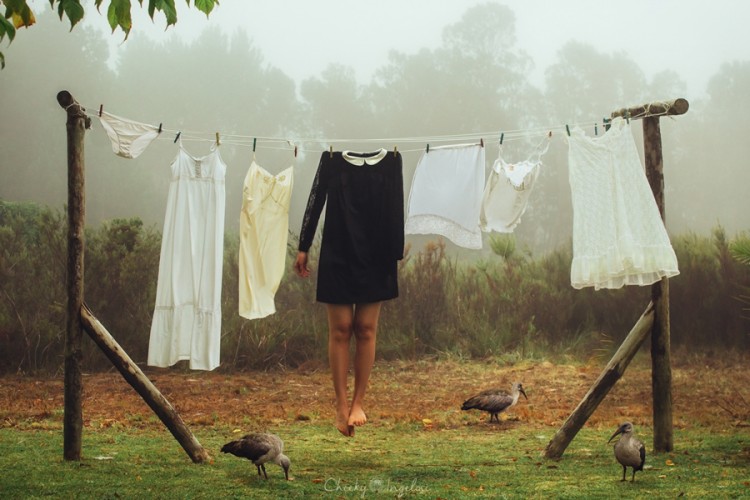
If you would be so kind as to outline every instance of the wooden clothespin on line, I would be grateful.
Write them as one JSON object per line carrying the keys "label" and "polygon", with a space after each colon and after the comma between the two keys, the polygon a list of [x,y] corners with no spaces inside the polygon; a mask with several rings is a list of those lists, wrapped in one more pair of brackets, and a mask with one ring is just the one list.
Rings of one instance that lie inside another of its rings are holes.
{"label": "wooden clothespin on line", "polygon": [[157,133],[160,134],[161,134],[162,130],[162,123],[160,123],[158,129]]}
{"label": "wooden clothespin on line", "polygon": [[480,145],[483,149],[484,146],[484,143],[483,138],[480,138]]}
{"label": "wooden clothespin on line", "polygon": [[102,116],[103,108],[103,104],[100,104],[99,110],[98,112],[98,116],[100,117]]}
{"label": "wooden clothespin on line", "polygon": [[398,154],[398,152],[397,145],[394,145],[394,151],[393,149],[394,155],[395,156],[399,155]]}
{"label": "wooden clothespin on line", "polygon": [[332,145],[330,146],[329,147],[330,158],[333,158],[333,146]]}
{"label": "wooden clothespin on line", "polygon": [[500,134],[499,145],[502,146],[504,137],[504,133],[502,133]]}
{"label": "wooden clothespin on line", "polygon": [[175,138],[173,142],[175,143],[179,140],[181,133],[181,131],[178,131]]}
{"label": "wooden clothespin on line", "polygon": [[565,124],[566,131],[568,136],[572,135],[570,133],[569,125],[567,124]]}
{"label": "wooden clothespin on line", "polygon": [[219,132],[216,132],[216,145],[219,146],[220,146],[220,136]]}

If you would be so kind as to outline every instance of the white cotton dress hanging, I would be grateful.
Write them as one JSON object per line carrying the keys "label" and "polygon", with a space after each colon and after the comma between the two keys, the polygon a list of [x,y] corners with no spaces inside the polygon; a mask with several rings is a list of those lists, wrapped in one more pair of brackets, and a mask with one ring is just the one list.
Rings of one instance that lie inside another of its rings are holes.
{"label": "white cotton dress hanging", "polygon": [[572,192],[573,212],[573,257],[571,269],[571,283],[574,288],[616,289],[626,285],[649,285],[661,279],[679,274],[677,260],[641,163],[629,123],[619,117],[612,121],[610,129],[602,136],[594,138],[588,136],[577,126],[568,138],[569,148],[569,180]]}
{"label": "white cotton dress hanging", "polygon": [[432,148],[422,155],[416,168],[410,192],[405,230],[405,234],[435,234],[444,236],[457,245],[471,249],[482,249],[482,236],[479,224],[479,219],[484,181],[485,156],[484,147],[477,144],[462,144]]}
{"label": "white cotton dress hanging", "polygon": [[225,181],[226,167],[215,144],[204,157],[193,157],[185,150],[180,140],[179,152],[171,165],[171,180],[168,197],[161,248],[155,307],[150,334],[148,357],[148,366],[168,367],[182,360],[188,360],[191,370],[213,370],[220,365],[221,302],[225,200]]}
{"label": "white cotton dress hanging", "polygon": [[239,275],[239,315],[248,319],[263,318],[276,312],[274,298],[284,273],[287,248],[289,221],[289,211],[293,182],[293,167],[289,167],[275,176],[253,161],[247,173],[244,181],[242,206],[240,220]]}

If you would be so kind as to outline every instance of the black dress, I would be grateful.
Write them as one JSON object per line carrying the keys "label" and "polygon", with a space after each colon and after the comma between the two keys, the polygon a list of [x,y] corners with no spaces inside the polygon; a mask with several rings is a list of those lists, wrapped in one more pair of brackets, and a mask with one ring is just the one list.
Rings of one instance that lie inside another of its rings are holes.
{"label": "black dress", "polygon": [[400,153],[383,150],[370,153],[338,152],[322,154],[309,197],[300,232],[299,251],[308,252],[311,245],[324,204],[326,209],[320,253],[316,300],[323,303],[342,304],[369,303],[392,299],[398,297],[397,261],[403,258],[404,240],[404,204],[402,162]]}

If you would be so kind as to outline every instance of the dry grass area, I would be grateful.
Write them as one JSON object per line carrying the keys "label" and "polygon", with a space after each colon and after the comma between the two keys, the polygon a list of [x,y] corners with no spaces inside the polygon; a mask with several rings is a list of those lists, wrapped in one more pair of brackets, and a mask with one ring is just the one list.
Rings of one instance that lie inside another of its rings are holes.
{"label": "dry grass area", "polygon": [[[558,428],[585,394],[606,364],[606,359],[593,359],[586,363],[559,363],[532,361],[504,364],[495,360],[473,361],[442,360],[424,361],[376,362],[367,399],[369,420],[373,423],[412,422],[447,428],[463,425],[484,425],[488,415],[476,411],[462,412],[459,405],[476,391],[498,386],[510,389],[512,381],[522,381],[529,398],[513,408],[505,426],[519,421],[533,428]],[[188,426],[278,426],[296,420],[331,420],[332,392],[327,367],[319,366],[283,371],[242,373],[191,372],[176,368],[165,370],[147,370],[148,377],[175,407]],[[704,426],[718,431],[750,425],[750,360],[747,354],[686,356],[673,354],[674,423],[677,428]],[[0,427],[61,427],[64,401],[62,378],[0,377]],[[114,372],[84,376],[84,417],[86,425],[96,427],[121,426],[148,427],[162,425],[144,402],[118,373]],[[651,426],[651,373],[649,356],[641,354],[634,361],[588,422],[588,426],[614,428],[620,421],[629,420],[638,425]]]}

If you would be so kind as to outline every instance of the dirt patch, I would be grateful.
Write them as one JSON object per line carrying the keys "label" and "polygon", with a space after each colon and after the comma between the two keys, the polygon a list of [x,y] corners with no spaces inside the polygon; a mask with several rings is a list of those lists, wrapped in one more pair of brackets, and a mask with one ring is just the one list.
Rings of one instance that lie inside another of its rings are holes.
{"label": "dirt patch", "polygon": [[[525,362],[504,366],[495,361],[424,361],[376,362],[367,398],[368,415],[372,422],[422,422],[426,419],[435,427],[483,424],[488,415],[476,411],[461,412],[461,403],[477,391],[492,387],[510,388],[512,381],[522,381],[529,398],[520,402],[510,413],[510,421],[517,419],[529,426],[558,428],[570,414],[600,374],[607,361],[598,359],[585,364],[557,364],[549,362]],[[328,421],[332,418],[333,399],[329,374],[325,366],[288,371],[240,373],[190,372],[179,369],[147,370],[147,375],[189,426],[227,425],[245,429],[301,420]],[[747,355],[683,358],[673,365],[674,427],[681,428],[697,425],[719,430],[747,426],[750,412],[750,374]],[[54,427],[62,425],[64,399],[62,379],[7,376],[0,379],[0,427]],[[104,427],[115,425],[138,427],[158,427],[162,425],[147,405],[117,372],[84,375],[84,421],[87,426]],[[638,356],[587,423],[591,427],[613,427],[628,419],[637,425],[650,426],[652,421],[651,374],[649,356]]]}

